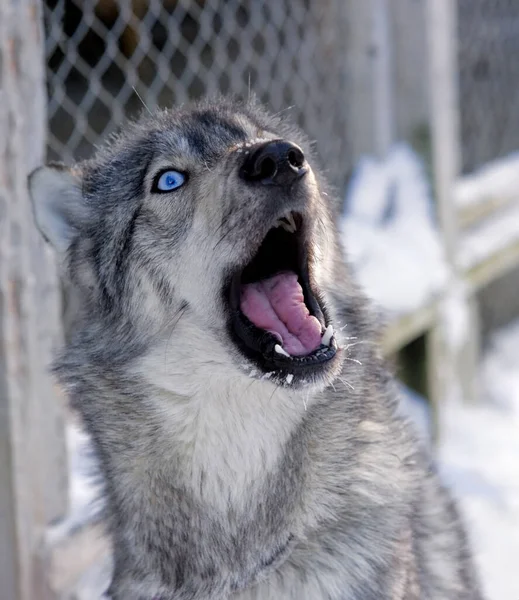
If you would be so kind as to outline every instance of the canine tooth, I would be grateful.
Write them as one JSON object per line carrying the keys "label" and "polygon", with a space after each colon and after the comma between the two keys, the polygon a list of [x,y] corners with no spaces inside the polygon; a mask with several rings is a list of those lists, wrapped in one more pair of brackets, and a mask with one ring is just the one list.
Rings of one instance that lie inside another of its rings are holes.
{"label": "canine tooth", "polygon": [[291,211],[287,217],[285,217],[293,229],[293,233],[294,232],[297,230],[297,226],[292,212]]}
{"label": "canine tooth", "polygon": [[280,221],[282,227],[287,231],[291,233],[294,233],[297,229],[292,215],[290,212],[290,215],[282,217],[279,221]]}
{"label": "canine tooth", "polygon": [[290,233],[294,233],[295,231],[295,230],[290,224],[283,221],[281,224],[281,227],[285,230]]}
{"label": "canine tooth", "polygon": [[293,374],[287,374],[286,379],[287,384],[291,385],[293,378]]}
{"label": "canine tooth", "polygon": [[321,342],[324,345],[330,346],[330,341],[334,332],[333,327],[330,323],[326,329],[322,337]]}
{"label": "canine tooth", "polygon": [[274,347],[275,352],[277,352],[277,353],[287,357],[290,357],[290,353],[289,355],[279,344],[276,344]]}

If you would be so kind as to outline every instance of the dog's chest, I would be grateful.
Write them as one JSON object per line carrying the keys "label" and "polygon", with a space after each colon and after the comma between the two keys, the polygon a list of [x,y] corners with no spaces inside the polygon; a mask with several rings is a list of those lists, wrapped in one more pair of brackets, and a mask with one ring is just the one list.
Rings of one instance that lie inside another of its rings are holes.
{"label": "dog's chest", "polygon": [[240,380],[223,384],[215,382],[187,401],[170,403],[167,410],[161,412],[164,416],[162,427],[166,429],[174,442],[184,482],[191,490],[195,498],[216,508],[225,509],[231,506],[240,511],[246,501],[259,492],[267,476],[275,476],[282,463],[288,441],[300,422],[304,408],[285,391],[259,381],[246,381],[244,385]]}

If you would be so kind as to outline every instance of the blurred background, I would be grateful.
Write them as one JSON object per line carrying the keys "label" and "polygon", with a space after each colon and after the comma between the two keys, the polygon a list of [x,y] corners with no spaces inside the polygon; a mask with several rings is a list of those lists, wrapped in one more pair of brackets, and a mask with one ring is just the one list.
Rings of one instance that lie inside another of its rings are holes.
{"label": "blurred background", "polygon": [[381,346],[399,378],[403,408],[436,454],[445,479],[453,488],[463,509],[489,600],[519,600],[519,332],[519,0],[22,0],[18,3],[0,0],[0,99],[0,279],[2,328],[0,335],[0,593],[2,600],[98,599],[109,570],[109,550],[102,536],[87,440],[45,370],[67,322],[67,304],[58,284],[53,258],[41,243],[32,224],[25,186],[25,173],[45,160],[69,163],[88,157],[107,136],[139,112],[220,93],[256,98],[300,125],[315,142],[319,160],[335,187],[342,244],[381,324]]}

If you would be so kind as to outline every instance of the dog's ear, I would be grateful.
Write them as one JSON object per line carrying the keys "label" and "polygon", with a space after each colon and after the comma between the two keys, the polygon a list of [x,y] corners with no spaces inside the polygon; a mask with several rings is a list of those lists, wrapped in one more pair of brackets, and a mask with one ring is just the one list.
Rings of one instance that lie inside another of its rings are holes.
{"label": "dog's ear", "polygon": [[51,165],[39,167],[30,174],[28,180],[28,185],[36,223],[43,236],[54,248],[60,254],[65,254],[78,232],[89,222],[89,211],[82,193],[81,177],[80,173],[61,165],[51,164]]}

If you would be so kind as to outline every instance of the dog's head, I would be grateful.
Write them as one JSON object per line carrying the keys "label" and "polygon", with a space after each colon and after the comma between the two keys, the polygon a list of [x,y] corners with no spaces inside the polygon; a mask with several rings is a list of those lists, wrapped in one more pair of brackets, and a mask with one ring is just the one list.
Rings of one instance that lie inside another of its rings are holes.
{"label": "dog's head", "polygon": [[39,168],[30,176],[30,188],[37,224],[47,240],[54,246],[80,301],[83,328],[96,324],[98,335],[123,336],[126,343],[142,342],[142,348],[165,339],[178,369],[187,379],[197,364],[209,364],[223,372],[242,373],[292,387],[325,386],[340,370],[340,353],[334,329],[334,317],[328,292],[334,285],[337,244],[328,201],[312,161],[310,149],[304,137],[296,129],[252,106],[224,102],[162,112],[132,125],[91,160],[70,169],[53,166]]}

